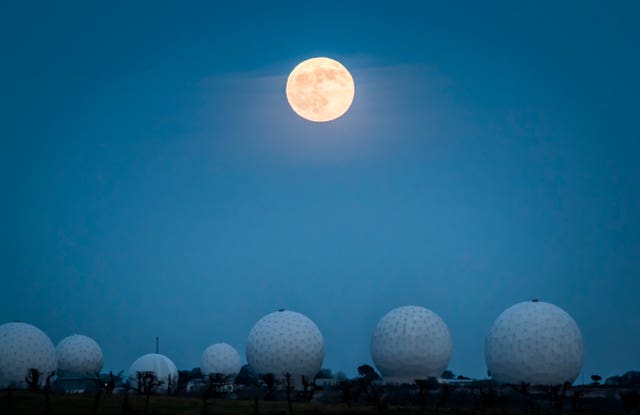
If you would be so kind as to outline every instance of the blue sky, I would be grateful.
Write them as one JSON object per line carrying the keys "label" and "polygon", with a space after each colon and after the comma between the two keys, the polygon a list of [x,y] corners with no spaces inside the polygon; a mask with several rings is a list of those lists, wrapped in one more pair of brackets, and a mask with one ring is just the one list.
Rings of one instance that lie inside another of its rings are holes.
{"label": "blue sky", "polygon": [[[640,321],[637,317],[640,267],[639,79],[637,4],[586,2],[450,2],[445,5],[426,2],[247,3],[236,6],[209,3],[61,4],[27,3],[3,6],[1,17],[0,169],[3,200],[0,209],[0,321],[22,320],[40,326],[55,342],[72,333],[88,334],[103,346],[106,368],[125,369],[142,353],[153,351],[155,335],[161,336],[162,350],[182,368],[196,367],[206,345],[225,340],[243,352],[248,331],[262,315],[284,306],[312,317],[324,334],[327,352],[325,366],[353,374],[358,364],[370,362],[369,339],[377,320],[394,307],[412,303],[432,309],[448,323],[455,344],[450,369],[472,377],[485,375],[483,343],[487,329],[502,310],[517,302],[537,297],[566,309],[582,328],[586,349],[585,378],[595,373],[607,376],[640,367]],[[325,55],[343,62],[357,83],[354,105],[344,117],[327,124],[309,123],[291,112],[283,91],[288,73],[302,59]]]}

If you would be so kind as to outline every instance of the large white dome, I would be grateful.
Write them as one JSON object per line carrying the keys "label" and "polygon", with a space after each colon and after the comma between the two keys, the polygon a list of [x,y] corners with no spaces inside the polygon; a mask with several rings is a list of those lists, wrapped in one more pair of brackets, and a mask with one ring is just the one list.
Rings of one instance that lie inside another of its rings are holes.
{"label": "large white dome", "polygon": [[228,344],[224,343],[217,343],[209,346],[205,349],[202,355],[200,365],[201,372],[205,375],[214,374],[221,374],[227,376],[231,376],[235,377],[240,372],[241,366],[241,358],[237,350]]}
{"label": "large white dome", "polygon": [[43,331],[32,325],[19,322],[13,322],[0,325],[0,388],[12,387],[22,389],[28,386],[25,379],[30,369],[36,369],[43,374],[40,379],[40,386],[44,386],[47,376],[57,370],[57,364],[55,347],[50,339]]}
{"label": "large white dome", "polygon": [[169,384],[169,380],[171,379],[172,385],[172,390],[175,391],[178,383],[178,369],[171,359],[161,354],[150,353],[140,357],[130,366],[128,373],[128,381],[129,385],[135,388],[138,387],[137,380],[137,372],[153,372],[159,380],[163,382],[161,386],[156,389],[157,392],[166,392]]}
{"label": "large white dome", "polygon": [[69,336],[60,341],[56,347],[56,351],[58,362],[58,369],[72,374],[81,375],[97,373],[101,371],[103,364],[103,354],[101,348],[92,338],[82,335],[75,335]]}
{"label": "large white dome", "polygon": [[495,320],[485,340],[485,355],[487,366],[492,378],[498,382],[512,384],[526,383],[542,385],[554,385],[575,381],[583,365],[584,351],[582,335],[577,325],[570,315],[555,305],[534,300],[516,304],[506,310]]}
{"label": "large white dome", "polygon": [[425,308],[417,306],[403,306],[390,311],[380,320],[375,329],[371,341],[371,353],[373,362],[381,373],[385,381],[391,383],[412,383],[417,379],[425,379],[431,377],[439,377],[447,367],[451,357],[452,349],[452,341],[448,328],[442,319],[435,313]]}
{"label": "large white dome", "polygon": [[285,373],[291,373],[293,382],[296,386],[300,385],[303,376],[309,379],[313,378],[321,368],[325,353],[323,337],[319,329],[312,320],[302,314],[297,312],[281,310],[266,315],[256,323],[250,332],[246,348],[246,355],[248,363],[255,371],[261,374],[273,373],[280,380]]}

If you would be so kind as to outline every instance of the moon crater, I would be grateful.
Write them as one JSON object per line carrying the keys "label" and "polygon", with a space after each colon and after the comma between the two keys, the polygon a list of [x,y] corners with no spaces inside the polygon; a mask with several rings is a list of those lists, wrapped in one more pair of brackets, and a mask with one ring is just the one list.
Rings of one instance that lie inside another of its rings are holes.
{"label": "moon crater", "polygon": [[306,60],[297,65],[289,75],[286,87],[286,96],[291,107],[298,115],[308,120],[316,122],[324,122],[331,121],[340,117],[348,110],[353,101],[355,90],[353,78],[349,72],[341,63],[329,58],[320,57]]}

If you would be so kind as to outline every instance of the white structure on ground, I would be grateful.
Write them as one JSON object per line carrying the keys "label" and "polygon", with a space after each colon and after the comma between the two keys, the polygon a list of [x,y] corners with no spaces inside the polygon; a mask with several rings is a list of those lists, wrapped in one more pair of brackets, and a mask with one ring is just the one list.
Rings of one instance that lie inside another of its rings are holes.
{"label": "white structure on ground", "polygon": [[216,343],[207,347],[204,351],[201,357],[200,366],[201,371],[204,375],[215,374],[220,374],[226,376],[235,378],[241,370],[241,358],[237,350],[227,343]]}
{"label": "white structure on ground", "polygon": [[139,357],[131,366],[128,371],[127,380],[128,384],[134,388],[140,388],[143,386],[138,384],[137,372],[153,372],[157,378],[162,384],[154,390],[160,393],[166,393],[169,387],[175,392],[178,382],[178,369],[171,359],[161,354],[151,353]]}
{"label": "white structure on ground", "polygon": [[271,373],[280,381],[285,373],[290,373],[294,387],[300,387],[303,376],[311,382],[322,366],[325,353],[323,336],[314,322],[299,312],[281,310],[266,315],[255,324],[249,335],[246,348],[246,355],[248,363],[252,369],[261,374]]}
{"label": "white structure on ground", "polygon": [[452,349],[452,341],[450,333],[444,321],[435,313],[423,307],[417,306],[403,306],[390,311],[378,323],[373,333],[371,341],[371,355],[374,363],[387,383],[412,383],[418,379],[426,379],[430,377],[439,377],[447,367],[451,357]]}
{"label": "white structure on ground", "polygon": [[0,325],[0,388],[6,388],[10,387],[21,389],[29,387],[25,379],[31,369],[35,369],[40,373],[39,385],[43,387],[48,376],[57,370],[57,363],[55,347],[50,339],[43,331],[32,325],[20,322],[13,322]]}
{"label": "white structure on ground", "polygon": [[576,323],[567,312],[552,304],[535,300],[516,304],[507,309],[495,320],[485,340],[485,356],[488,369],[492,378],[501,383],[514,384],[527,383],[537,385],[556,385],[574,381],[579,374],[583,364],[584,350],[582,335]]}
{"label": "white structure on ground", "polygon": [[58,362],[58,371],[76,375],[82,375],[98,373],[101,371],[103,364],[103,353],[99,345],[92,338],[82,335],[77,334],[67,337],[60,341],[56,347],[56,351]]}

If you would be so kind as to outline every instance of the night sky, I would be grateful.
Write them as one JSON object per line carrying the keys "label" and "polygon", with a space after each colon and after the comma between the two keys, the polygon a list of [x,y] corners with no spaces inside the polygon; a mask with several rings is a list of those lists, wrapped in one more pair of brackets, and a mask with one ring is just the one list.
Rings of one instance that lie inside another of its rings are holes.
{"label": "night sky", "polygon": [[[546,2],[265,2],[220,5],[208,3],[17,2],[0,7],[0,323],[17,320],[36,324],[56,342],[75,332],[93,337],[103,347],[106,369],[125,370],[141,354],[155,351],[155,337],[160,336],[160,349],[182,369],[197,367],[204,347],[220,340],[231,344],[243,354],[249,330],[260,317],[281,307],[298,311],[314,320],[325,336],[325,366],[354,376],[358,364],[370,363],[369,342],[375,323],[390,309],[407,304],[422,305],[439,314],[449,326],[455,347],[449,369],[468,376],[485,377],[484,337],[493,320],[509,305],[534,298],[554,303],[574,316],[585,338],[584,379],[595,373],[606,376],[640,368],[640,196],[639,3],[582,1]],[[292,113],[284,93],[287,76],[298,62],[317,55],[337,59],[349,69],[357,85],[354,103],[344,117],[329,123],[311,123]]]}

